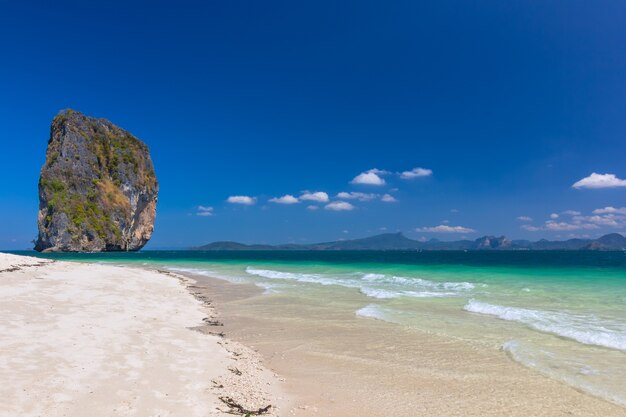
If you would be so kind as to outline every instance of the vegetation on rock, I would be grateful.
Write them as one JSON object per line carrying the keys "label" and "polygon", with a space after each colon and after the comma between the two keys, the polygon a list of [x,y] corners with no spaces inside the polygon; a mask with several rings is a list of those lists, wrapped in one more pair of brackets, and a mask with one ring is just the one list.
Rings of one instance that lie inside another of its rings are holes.
{"label": "vegetation on rock", "polygon": [[136,250],[144,246],[151,237],[156,209],[158,184],[147,146],[131,134],[106,120],[89,117],[73,110],[65,110],[55,117],[52,122],[46,161],[42,169],[39,184],[40,207],[39,214],[39,235],[35,249],[42,251],[93,251]]}

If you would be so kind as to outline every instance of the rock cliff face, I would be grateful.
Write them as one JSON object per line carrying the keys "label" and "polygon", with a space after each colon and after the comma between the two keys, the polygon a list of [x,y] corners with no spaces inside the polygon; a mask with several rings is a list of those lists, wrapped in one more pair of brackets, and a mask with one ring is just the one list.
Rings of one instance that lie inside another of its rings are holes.
{"label": "rock cliff face", "polygon": [[74,252],[131,251],[138,250],[148,242],[153,231],[158,190],[158,184],[147,146],[128,132],[103,119],[92,118],[72,110],[65,110],[55,117],[52,122],[46,160],[41,172],[39,184],[39,212],[38,219],[39,235],[34,248],[39,251],[70,251]]}

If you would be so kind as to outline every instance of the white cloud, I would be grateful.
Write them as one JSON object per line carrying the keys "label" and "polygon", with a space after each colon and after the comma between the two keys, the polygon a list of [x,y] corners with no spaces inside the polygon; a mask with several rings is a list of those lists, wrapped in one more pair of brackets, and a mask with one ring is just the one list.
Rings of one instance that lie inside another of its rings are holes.
{"label": "white cloud", "polygon": [[622,214],[626,215],[626,207],[617,208],[610,206],[602,208],[593,210],[592,214]]}
{"label": "white cloud", "polygon": [[329,201],[329,197],[327,193],[325,192],[317,191],[319,192],[307,192],[309,191],[305,192],[300,196],[300,200],[304,201],[327,202]]}
{"label": "white cloud", "polygon": [[342,199],[355,199],[361,201],[370,201],[375,199],[379,197],[379,194],[370,193],[354,192],[341,192],[337,194],[337,198]]}
{"label": "white cloud", "polygon": [[388,173],[385,171],[374,168],[360,174],[355,177],[351,182],[351,184],[372,185],[380,186],[385,184],[385,180],[380,176]]}
{"label": "white cloud", "polygon": [[[573,216],[572,219],[574,224],[582,224],[589,223],[593,226],[597,225],[616,228],[626,227],[626,215],[622,214],[618,211],[617,212],[603,213],[599,213],[588,216]],[[597,211],[594,209],[594,213]]]}
{"label": "white cloud", "polygon": [[530,231],[554,231],[558,232],[563,231],[590,230],[598,229],[602,227],[617,228],[626,228],[626,208],[607,207],[594,210],[591,216],[582,215],[579,211],[569,210],[565,211],[561,214],[566,214],[570,216],[570,221],[556,221],[559,216],[554,213],[551,215],[549,220],[546,220],[543,226],[522,225],[522,229]]}
{"label": "white cloud", "polygon": [[437,226],[432,227],[428,227],[416,228],[415,230],[418,232],[441,233],[472,233],[477,232],[473,229],[461,226],[451,226],[442,224]]}
{"label": "white cloud", "polygon": [[626,187],[626,180],[618,178],[613,174],[599,174],[594,172],[589,176],[582,179],[573,184],[572,187],[577,189],[586,188],[594,189],[605,188]]}
{"label": "white cloud", "polygon": [[591,237],[591,235],[587,234],[577,234],[571,233],[567,235],[569,236],[567,237],[572,238],[581,238],[586,239]]}
{"label": "white cloud", "polygon": [[307,206],[307,209],[313,211],[320,209],[319,208],[319,207],[314,205],[311,205]]}
{"label": "white cloud", "polygon": [[397,202],[397,199],[390,194],[387,193],[382,195],[374,193],[352,192],[339,192],[336,197],[343,200],[356,200],[364,202],[371,201],[377,199],[379,199],[384,202]]}
{"label": "white cloud", "polygon": [[606,226],[615,227],[619,227],[625,224],[623,216],[617,216],[610,214],[608,215],[595,215],[587,217],[587,221],[596,224]]}
{"label": "white cloud", "polygon": [[245,196],[229,196],[227,200],[228,203],[235,204],[249,205],[253,205],[257,202],[255,197]]}
{"label": "white cloud", "polygon": [[543,230],[543,228],[541,227],[530,225],[525,224],[521,226],[522,229],[533,232]]}
{"label": "white cloud", "polygon": [[452,213],[459,213],[459,210],[455,208],[454,208],[449,211]]}
{"label": "white cloud", "polygon": [[330,203],[325,206],[325,209],[335,211],[349,211],[354,209],[355,208],[351,203],[343,201],[337,201],[339,202],[334,202]]}
{"label": "white cloud", "polygon": [[551,231],[566,231],[586,229],[596,229],[599,227],[595,224],[581,223],[571,223],[563,222],[547,221],[545,224],[545,229]]}
{"label": "white cloud", "polygon": [[390,174],[390,172],[386,170],[376,169],[378,168],[374,168],[367,171],[368,172],[373,173],[381,175],[386,175]]}
{"label": "white cloud", "polygon": [[285,196],[272,198],[268,201],[279,204],[285,204],[289,205],[291,204],[295,204],[299,202],[298,198],[294,197],[293,195],[287,194]]}
{"label": "white cloud", "polygon": [[204,217],[213,216],[214,208],[209,206],[205,206],[199,205],[198,207],[197,205],[197,210],[196,215]]}
{"label": "white cloud", "polygon": [[400,178],[405,179],[414,179],[412,178],[431,176],[433,172],[431,171],[433,170],[417,167],[409,171],[405,171],[401,173],[400,174]]}
{"label": "white cloud", "polygon": [[531,217],[527,216],[518,216],[517,219],[519,221],[525,222],[529,222],[533,220]]}

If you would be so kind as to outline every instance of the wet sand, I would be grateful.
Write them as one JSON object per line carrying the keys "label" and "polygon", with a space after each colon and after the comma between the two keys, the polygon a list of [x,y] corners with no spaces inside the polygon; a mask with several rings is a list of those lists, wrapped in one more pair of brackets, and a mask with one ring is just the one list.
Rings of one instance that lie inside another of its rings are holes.
{"label": "wet sand", "polygon": [[316,297],[275,294],[263,295],[261,290],[253,285],[233,284],[220,280],[203,277],[196,277],[220,312],[227,336],[259,351],[268,367],[285,379],[288,396],[293,399],[284,415],[349,417],[358,416],[520,416],[596,416],[601,417],[626,416],[626,409],[601,399],[590,396],[562,383],[543,376],[514,362],[496,346],[489,348],[376,320],[356,317],[355,310],[363,306],[362,299],[348,290],[331,286],[320,288]]}
{"label": "wet sand", "polygon": [[578,391],[565,384],[547,378],[516,363],[495,345],[491,348],[355,315],[355,311],[363,306],[363,297],[350,289],[318,285],[311,294],[264,294],[259,287],[194,276],[191,281],[178,274],[112,266],[58,262],[0,254],[0,380],[12,382],[0,385],[0,416],[122,416],[127,415],[198,416],[238,414],[237,408],[228,407],[220,398],[228,398],[252,411],[272,403],[269,416],[369,416],[569,416],[626,417],[626,409]]}

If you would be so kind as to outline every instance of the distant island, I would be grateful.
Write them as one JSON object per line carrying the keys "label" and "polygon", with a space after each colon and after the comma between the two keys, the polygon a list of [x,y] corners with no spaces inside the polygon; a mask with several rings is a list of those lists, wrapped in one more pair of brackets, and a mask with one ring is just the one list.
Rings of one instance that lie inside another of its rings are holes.
{"label": "distant island", "polygon": [[424,241],[419,241],[408,238],[401,233],[386,233],[364,238],[311,244],[288,244],[280,245],[246,244],[228,241],[219,241],[190,249],[201,251],[244,251],[267,250],[385,250],[522,250],[572,250],[617,251],[626,250],[626,237],[616,233],[608,234],[596,239],[572,239],[561,241],[553,241],[542,239],[538,241],[520,240],[510,240],[503,236],[486,236],[473,240],[442,241],[435,239]]}

